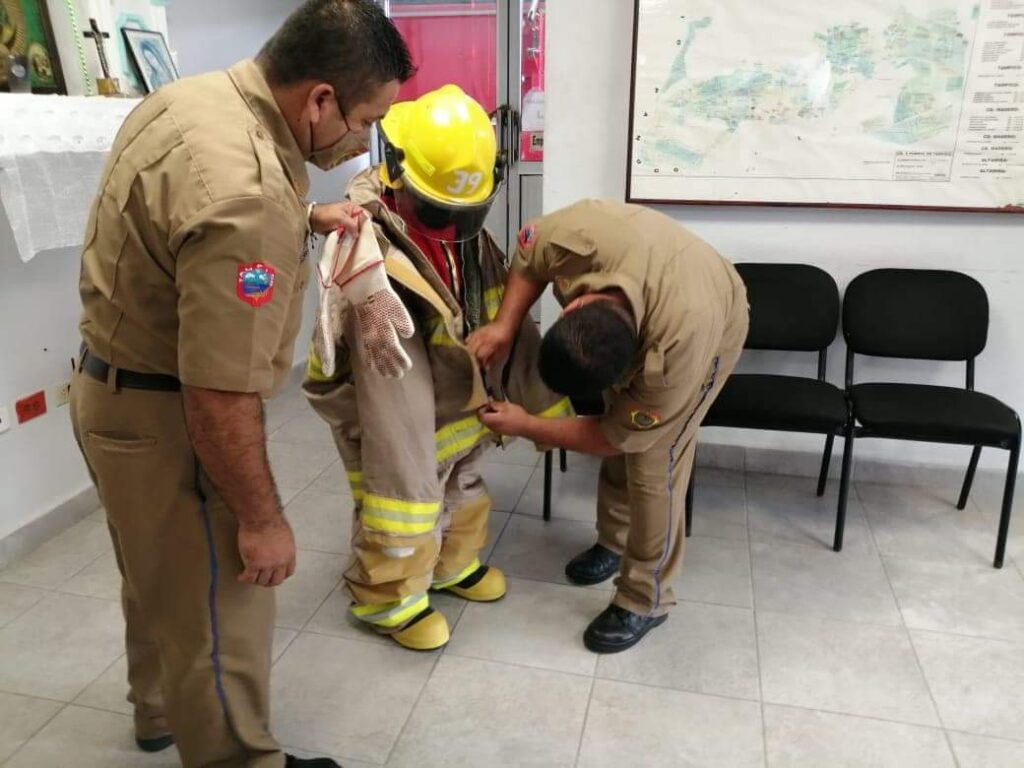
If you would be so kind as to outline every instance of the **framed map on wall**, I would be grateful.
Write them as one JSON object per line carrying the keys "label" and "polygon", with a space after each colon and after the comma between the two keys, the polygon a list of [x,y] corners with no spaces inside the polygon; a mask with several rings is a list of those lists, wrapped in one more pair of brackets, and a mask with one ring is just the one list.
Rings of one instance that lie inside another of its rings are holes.
{"label": "framed map on wall", "polygon": [[636,0],[627,197],[632,202],[838,206],[978,210],[1024,213],[1024,0],[845,0],[841,3],[783,0]]}

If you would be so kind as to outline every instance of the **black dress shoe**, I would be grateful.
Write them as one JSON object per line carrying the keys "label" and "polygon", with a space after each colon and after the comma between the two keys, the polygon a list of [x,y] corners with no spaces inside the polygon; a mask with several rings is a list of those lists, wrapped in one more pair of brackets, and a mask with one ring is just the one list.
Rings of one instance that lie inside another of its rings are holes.
{"label": "black dress shoe", "polygon": [[149,753],[155,753],[163,751],[169,748],[175,743],[172,734],[152,739],[136,739],[136,743],[140,750]]}
{"label": "black dress shoe", "polygon": [[298,758],[291,755],[286,755],[286,763],[285,768],[343,768],[340,764],[329,758]]}
{"label": "black dress shoe", "polygon": [[570,582],[581,585],[591,585],[601,583],[616,574],[620,570],[621,557],[598,543],[594,546],[570,560],[565,569],[565,573]]}
{"label": "black dress shoe", "polygon": [[666,621],[667,615],[655,617],[646,617],[631,612],[616,605],[611,605],[590,623],[584,634],[584,644],[590,650],[597,653],[616,653],[629,649],[640,641],[648,632]]}

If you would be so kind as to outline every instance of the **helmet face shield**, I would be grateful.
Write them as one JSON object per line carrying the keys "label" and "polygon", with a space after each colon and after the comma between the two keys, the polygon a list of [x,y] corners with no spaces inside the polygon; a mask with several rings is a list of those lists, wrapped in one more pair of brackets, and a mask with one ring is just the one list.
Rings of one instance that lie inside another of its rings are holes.
{"label": "helmet face shield", "polygon": [[[450,242],[462,242],[474,239],[483,231],[487,217],[501,189],[504,175],[502,156],[496,159],[494,170],[485,181],[492,185],[490,195],[482,201],[469,203],[443,200],[432,194],[419,190],[410,174],[406,172],[406,152],[392,142],[383,123],[378,123],[378,132],[383,145],[384,163],[388,185],[394,194],[398,214],[408,226],[425,237]],[[456,180],[447,191],[453,193],[472,190],[481,185],[484,173],[456,173]]]}
{"label": "helmet face shield", "polygon": [[480,203],[469,205],[454,204],[433,200],[418,192],[411,183],[405,182],[394,188],[394,193],[398,214],[409,227],[426,237],[451,242],[462,242],[474,239],[483,231],[487,217],[500,188],[496,187],[488,199]]}

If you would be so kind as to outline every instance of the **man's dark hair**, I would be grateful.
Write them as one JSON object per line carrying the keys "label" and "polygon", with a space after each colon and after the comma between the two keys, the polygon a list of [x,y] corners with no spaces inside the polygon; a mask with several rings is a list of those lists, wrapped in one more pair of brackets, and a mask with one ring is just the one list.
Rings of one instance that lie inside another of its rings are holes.
{"label": "man's dark hair", "polygon": [[548,388],[577,400],[591,400],[620,380],[633,362],[638,352],[638,337],[632,324],[611,302],[597,301],[585,305],[560,318],[544,336],[540,350],[539,373]]}
{"label": "man's dark hair", "polygon": [[416,73],[410,53],[397,28],[373,0],[308,0],[288,17],[284,24],[264,46],[257,57],[269,81],[274,86],[286,86],[309,80],[320,80],[331,84],[337,93],[342,109],[350,109],[367,99],[375,88],[393,80],[405,82]]}

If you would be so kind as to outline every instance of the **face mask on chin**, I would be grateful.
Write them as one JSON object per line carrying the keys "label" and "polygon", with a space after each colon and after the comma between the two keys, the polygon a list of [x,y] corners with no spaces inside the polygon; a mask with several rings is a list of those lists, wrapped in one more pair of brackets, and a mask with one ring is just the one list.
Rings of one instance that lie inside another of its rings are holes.
{"label": "face mask on chin", "polygon": [[348,131],[335,143],[327,147],[314,151],[307,161],[322,171],[328,171],[349,160],[369,152],[369,141],[367,137],[363,137],[352,131]]}

